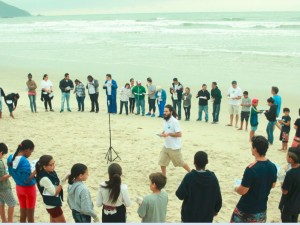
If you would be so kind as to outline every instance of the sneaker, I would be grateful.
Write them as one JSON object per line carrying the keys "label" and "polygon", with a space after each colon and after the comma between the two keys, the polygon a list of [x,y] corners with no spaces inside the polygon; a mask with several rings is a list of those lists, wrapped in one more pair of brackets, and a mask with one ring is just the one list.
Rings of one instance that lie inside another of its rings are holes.
{"label": "sneaker", "polygon": [[140,113],[135,113],[135,115],[140,115]]}
{"label": "sneaker", "polygon": [[196,121],[200,121],[202,120],[198,118]]}
{"label": "sneaker", "polygon": [[99,110],[96,110],[96,113],[99,113]]}
{"label": "sneaker", "polygon": [[152,114],[151,117],[155,117],[155,114]]}
{"label": "sneaker", "polygon": [[52,112],[54,112],[54,110],[52,109],[49,110]]}
{"label": "sneaker", "polygon": [[90,112],[95,112],[95,110],[91,110]]}
{"label": "sneaker", "polygon": [[45,109],[45,112],[48,112],[48,109]]}
{"label": "sneaker", "polygon": [[149,112],[145,115],[147,116],[151,116],[151,113]]}
{"label": "sneaker", "polygon": [[142,116],[146,116],[145,115],[143,112]]}
{"label": "sneaker", "polygon": [[71,112],[71,110],[69,109],[66,110],[69,112]]}
{"label": "sneaker", "polygon": [[64,112],[64,110],[60,110],[60,113]]}

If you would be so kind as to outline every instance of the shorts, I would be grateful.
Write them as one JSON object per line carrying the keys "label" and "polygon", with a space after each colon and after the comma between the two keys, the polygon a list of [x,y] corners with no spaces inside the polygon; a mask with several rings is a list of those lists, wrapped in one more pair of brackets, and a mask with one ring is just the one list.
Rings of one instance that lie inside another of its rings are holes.
{"label": "shorts", "polygon": [[229,114],[232,115],[238,115],[239,113],[239,106],[237,105],[229,105]]}
{"label": "shorts", "polygon": [[16,205],[16,201],[13,195],[13,193],[11,189],[6,189],[8,190],[1,190],[0,193],[0,205],[2,205],[7,204],[9,208],[10,207],[14,207]]}
{"label": "shorts", "polygon": [[61,207],[54,207],[56,208],[46,209],[48,213],[49,213],[52,218],[56,218],[62,215],[63,215],[63,211],[62,211]]}
{"label": "shorts", "polygon": [[296,146],[300,145],[300,137],[297,137],[295,136],[292,143],[291,147],[298,147]]}
{"label": "shorts", "polygon": [[251,131],[256,131],[258,127],[259,126],[251,126]]}
{"label": "shorts", "polygon": [[281,131],[280,136],[280,141],[282,141],[284,143],[288,143],[289,137],[289,133],[288,133]]}
{"label": "shorts", "polygon": [[25,209],[31,209],[35,208],[36,202],[36,187],[35,185],[29,186],[22,186],[16,185],[16,190],[20,206],[20,208]]}
{"label": "shorts", "polygon": [[172,161],[173,165],[176,167],[182,167],[185,163],[183,160],[181,152],[181,149],[175,150],[174,150],[170,148],[163,147],[163,149],[161,150],[158,164],[161,166],[168,166],[170,161]]}
{"label": "shorts", "polygon": [[245,119],[246,122],[248,122],[250,116],[250,112],[242,111],[241,114],[241,121],[242,123]]}
{"label": "shorts", "polygon": [[231,218],[231,223],[265,223],[266,221],[266,211],[258,213],[253,214],[245,213],[241,211],[237,208],[235,208]]}

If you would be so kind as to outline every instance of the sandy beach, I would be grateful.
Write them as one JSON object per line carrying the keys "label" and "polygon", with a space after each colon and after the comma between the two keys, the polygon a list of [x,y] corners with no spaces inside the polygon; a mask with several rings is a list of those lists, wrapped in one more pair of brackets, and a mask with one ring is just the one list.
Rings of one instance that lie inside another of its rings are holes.
{"label": "sandy beach", "polygon": [[[37,101],[38,113],[34,114],[30,112],[29,102],[25,88],[26,74],[6,73],[0,73],[1,81],[1,86],[7,94],[14,91],[19,92],[21,96],[15,114],[15,119],[10,119],[7,107],[3,104],[3,117],[0,121],[1,133],[1,142],[5,142],[9,147],[9,154],[13,154],[17,146],[23,139],[31,139],[36,146],[30,160],[38,159],[42,154],[51,154],[56,162],[56,171],[61,176],[68,172],[73,164],[80,162],[88,166],[90,176],[86,183],[95,204],[99,183],[107,179],[107,163],[105,156],[109,146],[108,117],[105,101],[106,97],[104,91],[100,89],[100,110],[99,114],[89,112],[90,108],[90,101],[87,95],[85,102],[86,108],[85,112],[77,112],[77,104],[75,95],[71,96],[71,106],[72,112],[59,113],[61,96],[58,86],[61,76],[50,76],[50,80],[55,84],[55,95],[53,103],[55,112],[45,112],[43,105],[38,94]],[[196,151],[203,150],[207,152],[209,157],[209,162],[207,169],[214,171],[219,180],[223,199],[223,207],[213,222],[229,222],[233,210],[240,196],[233,192],[234,179],[241,179],[246,166],[254,161],[248,140],[249,132],[238,131],[233,127],[225,127],[229,119],[227,103],[225,94],[230,84],[222,83],[223,102],[221,106],[220,121],[218,125],[202,122],[196,122],[198,109],[198,100],[192,100],[191,122],[181,121],[183,135],[182,139],[184,160],[193,168],[193,157]],[[123,114],[123,115],[111,115],[112,135],[112,146],[120,155],[122,161],[116,160],[123,168],[122,182],[128,185],[132,204],[127,209],[127,222],[139,222],[140,219],[136,213],[138,206],[134,201],[135,197],[149,194],[148,175],[153,172],[160,171],[160,167],[157,165],[159,153],[163,144],[163,139],[155,135],[162,131],[163,123],[162,119]],[[165,189],[169,195],[167,222],[180,222],[180,213],[181,203],[174,194],[185,174],[185,170],[168,165],[167,172],[168,181]],[[281,195],[279,183],[271,192],[268,203],[268,222],[280,222],[280,215],[278,206]],[[285,153],[277,150],[282,146],[279,140],[279,130],[275,129],[275,144],[270,147],[267,153],[268,158],[282,167],[286,165]],[[282,107],[289,106],[291,110],[292,124],[297,117],[296,111],[298,107],[288,95],[292,94],[286,89],[281,92],[283,99]],[[38,193],[35,222],[49,222],[49,217],[46,211],[39,193]],[[256,91],[254,95],[260,99],[259,106],[267,108],[265,99],[270,96],[270,86],[266,84],[265,91]],[[264,115],[259,116],[259,126],[256,134],[266,135],[265,129],[267,122]],[[66,202],[66,194],[63,209],[67,222],[73,222],[71,211]],[[200,85],[186,84],[191,86],[193,97],[197,93]],[[15,209],[14,222],[19,221],[19,205]],[[94,75],[100,83],[104,82],[105,75]],[[33,74],[33,78],[39,86],[40,82],[39,76]],[[123,81],[130,78],[124,76],[119,83],[119,87],[123,86]],[[95,206],[95,210],[101,219],[101,209]],[[163,83],[162,87],[168,90],[170,83]],[[85,76],[81,76],[82,83],[86,83]],[[70,73],[71,79],[75,80],[76,76]],[[212,107],[210,102],[209,107],[209,114],[211,114]],[[166,102],[171,103],[170,94]],[[16,187],[13,179],[11,179],[12,186]],[[295,131],[291,129],[291,138]],[[67,185],[63,189],[67,193]],[[142,80],[144,85],[146,77]],[[146,112],[148,107],[146,100]],[[246,86],[246,82],[241,85]],[[251,92],[250,97],[254,96]]]}

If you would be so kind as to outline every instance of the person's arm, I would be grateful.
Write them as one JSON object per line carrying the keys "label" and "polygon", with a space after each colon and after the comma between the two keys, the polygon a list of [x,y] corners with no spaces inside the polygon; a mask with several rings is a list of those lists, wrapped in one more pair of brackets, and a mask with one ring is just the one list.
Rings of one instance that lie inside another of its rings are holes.
{"label": "person's arm", "polygon": [[148,205],[146,201],[143,199],[141,206],[140,204],[138,209],[137,212],[140,218],[144,218],[146,216],[147,210],[147,205]]}
{"label": "person's arm", "polygon": [[53,196],[57,196],[60,192],[62,190],[62,186],[60,183],[55,189],[55,187],[51,181],[48,177],[43,177],[40,181],[40,185],[45,188],[47,192],[48,192]]}
{"label": "person's arm", "polygon": [[2,95],[5,99],[5,94],[2,88],[1,89],[1,97]]}
{"label": "person's arm", "polygon": [[252,168],[248,168],[251,166],[247,167],[244,173],[241,185],[237,187],[234,188],[234,191],[241,195],[246,195],[249,190],[253,181],[253,173],[251,169]]}
{"label": "person's arm", "polygon": [[207,91],[206,96],[208,101],[209,99],[210,101],[210,93]]}
{"label": "person's arm", "polygon": [[0,177],[0,182],[2,182],[8,179],[10,176],[9,174],[5,174],[5,168],[4,163],[1,162],[0,167],[0,175],[3,177]]}
{"label": "person's arm", "polygon": [[186,175],[179,186],[175,193],[179,200],[183,200],[187,198],[188,196],[189,198],[188,186],[186,180],[186,176],[188,175]]}
{"label": "person's arm", "polygon": [[216,197],[215,208],[215,212],[214,214],[216,217],[219,212],[222,206],[222,197],[220,188],[219,183],[217,177],[216,178]]}
{"label": "person's arm", "polygon": [[64,80],[61,80],[59,84],[59,89],[60,87],[61,91],[65,91],[64,83],[63,85]]}
{"label": "person's arm", "polygon": [[93,84],[96,90],[99,86],[99,84],[98,80],[94,80]]}
{"label": "person's arm", "polygon": [[196,98],[199,98],[200,96],[200,91],[199,91],[196,96]]}
{"label": "person's arm", "polygon": [[117,89],[118,87],[117,82],[114,80],[112,80],[111,84],[112,82],[112,89]]}
{"label": "person's arm", "polygon": [[97,214],[94,211],[92,207],[93,206],[92,201],[90,197],[90,194],[87,188],[85,188],[81,191],[80,196],[80,205],[81,211],[83,214],[88,215],[94,218],[95,219],[97,218]]}
{"label": "person's arm", "polygon": [[99,187],[96,201],[96,205],[99,207],[101,207],[103,204],[103,197],[101,192],[101,188],[103,187]]}
{"label": "person's arm", "polygon": [[289,172],[288,171],[284,179],[281,189],[282,189],[282,193],[283,195],[287,195],[288,194],[290,189],[291,189],[292,183],[293,182]]}
{"label": "person's arm", "polygon": [[172,137],[182,137],[182,133],[180,132],[171,133],[167,133],[163,132],[161,135],[161,137],[169,137],[167,136]]}
{"label": "person's arm", "polygon": [[0,182],[2,182],[10,178],[11,176],[8,174],[3,175],[0,179]]}
{"label": "person's arm", "polygon": [[122,190],[123,197],[123,201],[125,206],[128,207],[129,207],[131,203],[128,191],[127,185],[123,185],[123,192]]}
{"label": "person's arm", "polygon": [[241,195],[245,195],[249,190],[251,188],[245,187],[242,185],[239,186],[234,189],[235,191],[236,192]]}

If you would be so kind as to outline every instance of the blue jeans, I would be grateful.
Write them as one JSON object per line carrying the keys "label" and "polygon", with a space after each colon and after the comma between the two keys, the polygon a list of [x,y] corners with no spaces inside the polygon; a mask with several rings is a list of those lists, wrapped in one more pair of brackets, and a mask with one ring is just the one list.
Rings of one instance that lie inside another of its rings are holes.
{"label": "blue jeans", "polygon": [[72,210],[72,214],[73,218],[75,221],[75,223],[91,223],[91,216],[86,215],[82,214],[75,210]]}
{"label": "blue jeans", "polygon": [[213,113],[212,114],[213,118],[213,122],[218,122],[219,120],[220,106],[220,104],[213,104]]}
{"label": "blue jeans", "polygon": [[202,106],[203,105],[199,105],[198,118],[201,122],[202,118],[202,113],[204,110],[205,114],[205,120],[207,123],[208,119],[208,105]]}
{"label": "blue jeans", "polygon": [[271,122],[270,120],[267,126],[266,131],[268,136],[268,140],[270,144],[273,144],[274,138],[273,131],[274,133],[274,127],[277,122],[278,121]]}
{"label": "blue jeans", "polygon": [[142,115],[146,114],[145,113],[145,100],[143,99],[136,99],[136,102],[137,114],[140,114],[140,110],[142,110]]}
{"label": "blue jeans", "polygon": [[76,95],[76,99],[78,104],[78,111],[84,111],[84,104],[85,96],[80,96],[80,97]]}
{"label": "blue jeans", "polygon": [[163,101],[158,101],[159,115],[161,117],[165,116],[164,115],[164,109],[166,102],[165,100],[161,100]]}
{"label": "blue jeans", "polygon": [[36,109],[36,95],[28,95],[30,102],[31,111],[34,112],[38,111]]}
{"label": "blue jeans", "polygon": [[[173,100],[173,107],[175,111],[176,111],[178,115],[178,119],[181,119],[181,100]],[[177,112],[177,108],[178,106],[178,110]]]}
{"label": "blue jeans", "polygon": [[64,103],[66,99],[67,105],[67,109],[70,110],[69,101],[70,97],[70,93],[64,92],[62,92],[61,103],[61,109],[63,112],[64,108]]}

